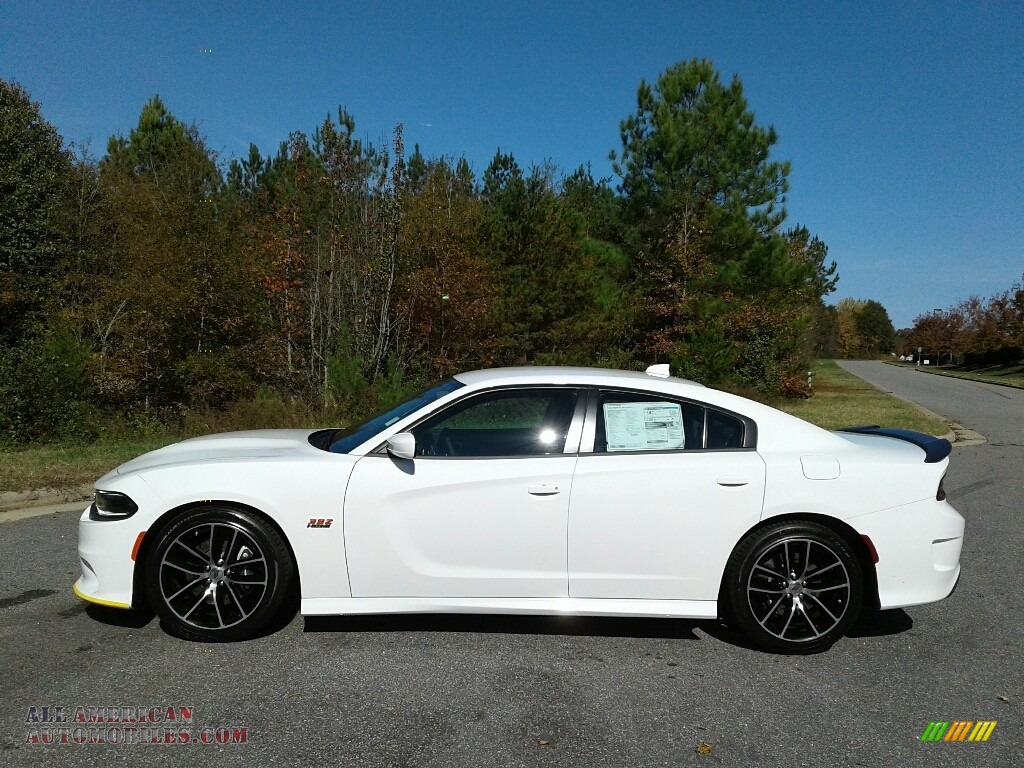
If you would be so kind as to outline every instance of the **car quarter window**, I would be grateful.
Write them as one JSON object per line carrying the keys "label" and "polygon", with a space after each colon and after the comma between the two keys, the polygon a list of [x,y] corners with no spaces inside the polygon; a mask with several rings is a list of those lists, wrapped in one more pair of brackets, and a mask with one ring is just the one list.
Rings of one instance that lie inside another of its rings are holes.
{"label": "car quarter window", "polygon": [[706,447],[710,449],[725,449],[742,448],[744,444],[744,423],[739,419],[727,414],[708,408],[707,414]]}
{"label": "car quarter window", "polygon": [[637,451],[688,451],[708,449],[744,448],[744,422],[740,419],[715,409],[686,401],[646,394],[602,391],[597,396],[595,440],[593,449],[595,453],[607,453]]}
{"label": "car quarter window", "polygon": [[562,453],[576,407],[578,391],[574,389],[554,388],[531,388],[499,390],[469,397],[451,406],[414,429],[417,455],[443,457],[481,457],[530,456]]}

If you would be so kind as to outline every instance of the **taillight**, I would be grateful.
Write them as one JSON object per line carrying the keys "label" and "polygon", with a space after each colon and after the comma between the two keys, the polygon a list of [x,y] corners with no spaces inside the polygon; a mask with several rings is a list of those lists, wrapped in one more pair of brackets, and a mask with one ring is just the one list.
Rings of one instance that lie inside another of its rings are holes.
{"label": "taillight", "polygon": [[936,501],[944,501],[946,498],[946,493],[944,489],[944,484],[945,476],[944,474],[940,481],[936,495]]}

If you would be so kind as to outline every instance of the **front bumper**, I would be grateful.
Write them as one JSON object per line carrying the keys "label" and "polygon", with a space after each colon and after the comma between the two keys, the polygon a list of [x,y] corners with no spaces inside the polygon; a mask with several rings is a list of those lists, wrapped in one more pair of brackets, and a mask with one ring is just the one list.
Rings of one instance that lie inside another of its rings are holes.
{"label": "front bumper", "polygon": [[135,564],[133,556],[141,531],[137,522],[130,518],[120,521],[90,521],[88,507],[79,520],[79,556],[81,575],[73,586],[73,593],[83,600],[108,607],[127,609],[132,607]]}
{"label": "front bumper", "polygon": [[885,609],[899,608],[939,601],[951,595],[960,575],[960,557],[965,526],[964,518],[947,502],[929,499],[863,516],[850,521],[860,533],[870,537],[879,556],[876,569],[880,608]]}

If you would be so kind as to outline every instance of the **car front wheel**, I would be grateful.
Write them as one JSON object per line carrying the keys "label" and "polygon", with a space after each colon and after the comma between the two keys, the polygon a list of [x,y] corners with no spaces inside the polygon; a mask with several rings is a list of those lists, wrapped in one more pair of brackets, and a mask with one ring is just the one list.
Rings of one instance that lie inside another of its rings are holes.
{"label": "car front wheel", "polygon": [[281,608],[296,571],[288,547],[276,530],[258,516],[248,511],[227,507],[203,507],[186,512],[161,532],[146,562],[146,589],[150,604],[168,631],[182,638],[208,642],[219,642],[245,639],[263,630]]}
{"label": "car front wheel", "polygon": [[732,620],[754,644],[766,650],[781,653],[814,653],[828,648],[849,629],[859,613],[863,594],[863,572],[859,560],[848,543],[831,529],[813,522],[790,521],[768,525],[748,535],[735,550],[726,571],[726,588]]}

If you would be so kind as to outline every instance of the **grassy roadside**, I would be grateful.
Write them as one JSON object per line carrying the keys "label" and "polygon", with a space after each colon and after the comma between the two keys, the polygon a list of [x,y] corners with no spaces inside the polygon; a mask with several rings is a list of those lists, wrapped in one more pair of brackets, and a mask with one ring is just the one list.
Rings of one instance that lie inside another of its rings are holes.
{"label": "grassy roadside", "polygon": [[[888,395],[840,368],[831,359],[814,362],[814,396],[808,400],[771,402],[773,406],[825,428],[834,429],[852,425],[873,424],[911,429],[938,435],[950,431],[943,422],[930,418],[907,403]],[[145,452],[179,440],[182,436],[168,435],[135,440],[109,441],[77,445],[45,445],[19,449],[0,449],[0,491],[23,491],[44,488],[67,488],[90,483],[116,466]]]}
{"label": "grassy roadside", "polygon": [[914,430],[942,436],[951,430],[944,422],[930,417],[909,403],[889,395],[863,380],[848,373],[831,360],[817,360],[812,365],[814,395],[809,400],[772,402],[774,407],[828,429],[836,429],[848,426],[870,424]]}
{"label": "grassy roadside", "polygon": [[120,464],[143,453],[174,442],[180,438],[169,436],[160,439],[156,438],[134,441],[113,441],[88,444],[46,445],[34,446],[22,449],[0,449],[0,492],[35,490],[45,488],[67,488],[90,483]]}
{"label": "grassy roadside", "polygon": [[[1024,388],[1024,362],[1015,365],[968,368],[949,368],[925,367],[920,369],[927,373],[1020,388]],[[912,363],[889,363],[903,367],[914,367]]]}

